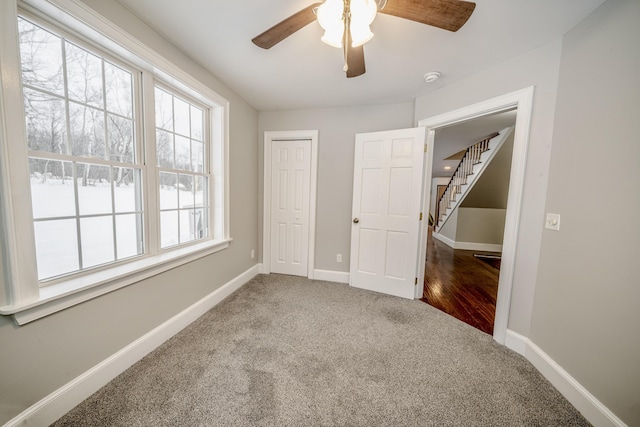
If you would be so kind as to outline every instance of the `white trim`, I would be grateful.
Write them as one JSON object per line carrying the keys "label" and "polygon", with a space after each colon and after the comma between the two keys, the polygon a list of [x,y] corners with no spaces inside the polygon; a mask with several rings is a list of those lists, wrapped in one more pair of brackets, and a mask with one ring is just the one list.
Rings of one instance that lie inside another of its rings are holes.
{"label": "white trim", "polygon": [[595,426],[627,427],[625,423],[619,418],[547,354],[529,339],[515,332],[508,330],[505,345],[511,349],[525,356],[532,364],[587,420]]}
{"label": "white trim", "polygon": [[190,324],[209,310],[214,307],[258,274],[260,270],[260,264],[256,264],[238,276],[128,345],[63,386],[39,401],[6,423],[4,427],[11,427],[21,425],[49,425],[65,414],[114,378]]}
{"label": "white trim", "polygon": [[[531,120],[534,87],[532,86],[521,90],[513,92],[456,110],[419,121],[419,125],[426,127],[428,139],[427,146],[433,147],[436,129],[462,122],[486,115],[516,108],[517,114],[514,132],[513,152],[503,242],[502,260],[500,273],[493,338],[500,344],[505,344],[508,323],[515,262],[515,257],[520,220],[520,216],[524,189],[524,179]],[[431,155],[425,168],[425,179],[422,186],[428,187],[423,190],[423,212],[429,212],[429,197],[424,197],[430,193],[431,184],[430,179],[432,156]],[[427,235],[427,227],[424,227],[419,248],[419,259],[426,259]],[[419,295],[423,292],[424,274],[424,266],[418,270],[418,285],[415,293]]]}
{"label": "white trim", "polygon": [[307,266],[307,277],[314,280],[315,254],[316,214],[317,186],[318,154],[318,130],[300,130],[298,131],[264,131],[263,159],[263,230],[262,267],[264,274],[270,274],[271,249],[270,226],[271,218],[270,214],[271,210],[271,142],[277,140],[308,140],[311,144],[311,165],[309,211],[308,265]]}
{"label": "white trim", "polygon": [[455,249],[455,241],[444,235],[434,231],[433,233],[432,231],[432,237],[442,242],[448,246]]}
{"label": "white trim", "polygon": [[29,174],[27,144],[14,142],[26,141],[26,130],[24,113],[22,108],[23,100],[19,58],[17,19],[17,9],[15,1],[1,1],[0,10],[0,177],[0,203],[3,209],[2,216],[3,223],[0,227],[2,232],[5,246],[3,264],[8,273],[5,273],[8,302],[18,304],[36,299],[39,294],[39,288],[35,255],[35,242],[33,224],[31,217],[31,200],[30,187],[25,179]]}
{"label": "white trim", "polygon": [[477,251],[500,252],[502,252],[503,245],[499,244],[476,243],[474,242],[462,242],[456,241],[455,244],[454,249],[468,250]]}
{"label": "white trim", "polygon": [[505,342],[505,346],[523,356],[525,356],[527,347],[528,338],[511,330],[508,329],[506,335]]}
{"label": "white trim", "polygon": [[437,239],[444,243],[448,246],[454,249],[469,250],[479,251],[498,252],[502,252],[502,244],[475,243],[477,242],[465,242],[455,241],[437,232],[433,232],[432,237]]}
{"label": "white trim", "polygon": [[348,284],[350,275],[349,272],[332,271],[328,270],[322,270],[316,269],[314,272],[314,279],[317,280],[328,281],[332,282]]}

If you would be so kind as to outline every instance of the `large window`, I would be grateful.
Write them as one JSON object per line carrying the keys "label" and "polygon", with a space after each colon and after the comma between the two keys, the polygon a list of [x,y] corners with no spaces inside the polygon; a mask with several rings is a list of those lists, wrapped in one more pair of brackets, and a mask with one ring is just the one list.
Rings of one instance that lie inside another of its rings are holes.
{"label": "large window", "polygon": [[[61,22],[55,22],[36,9],[0,14],[0,34],[4,40],[0,58],[4,70],[11,70],[22,79],[18,84],[10,72],[1,74],[0,104],[8,121],[0,122],[0,165],[4,227],[3,241],[7,251],[9,305],[0,308],[0,314],[12,314],[20,324],[228,247],[227,180],[226,100],[158,54],[128,38],[104,21],[92,20],[98,31],[44,3]],[[82,21],[89,22],[94,18],[87,14]]]}
{"label": "large window", "polygon": [[203,108],[160,87],[155,88],[156,153],[157,157],[160,209],[161,213],[161,247],[163,248],[202,238],[208,235],[209,202],[207,197],[209,184],[208,175],[204,172],[208,169],[205,153],[205,139],[206,131]]}
{"label": "large window", "polygon": [[136,142],[134,104],[136,89],[134,72],[101,57],[48,31],[24,18],[18,18],[20,54],[34,230],[39,280],[44,280],[143,254],[143,205],[141,197],[142,172]]}

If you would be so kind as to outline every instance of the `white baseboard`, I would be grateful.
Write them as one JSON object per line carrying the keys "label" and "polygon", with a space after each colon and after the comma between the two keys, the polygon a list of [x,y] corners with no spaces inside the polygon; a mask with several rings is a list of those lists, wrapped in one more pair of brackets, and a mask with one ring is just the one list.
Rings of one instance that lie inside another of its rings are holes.
{"label": "white baseboard", "polygon": [[455,241],[445,236],[444,235],[434,231],[432,234],[432,237],[446,244],[451,248],[455,248]]}
{"label": "white baseboard", "polygon": [[528,338],[507,329],[505,345],[509,348],[524,356],[560,392],[589,422],[595,426],[627,427],[625,423],[621,420],[548,355]]}
{"label": "white baseboard", "polygon": [[62,416],[121,373],[176,334],[241,287],[259,273],[261,269],[261,264],[256,264],[208,295],[103,361],[36,403],[6,423],[3,427],[10,427],[24,425],[49,425]]}
{"label": "white baseboard", "polygon": [[476,251],[495,252],[502,252],[502,245],[498,244],[479,243],[469,242],[455,242],[455,249],[470,250]]}
{"label": "white baseboard", "polygon": [[530,342],[528,338],[511,330],[507,329],[505,339],[505,346],[523,356],[526,356],[527,343]]}
{"label": "white baseboard", "polygon": [[321,270],[315,269],[313,278],[316,280],[321,280],[349,284],[349,272],[341,272],[337,271]]}
{"label": "white baseboard", "polygon": [[439,233],[434,232],[431,236],[448,245],[450,247],[454,249],[469,250],[479,251],[494,252],[502,252],[502,245],[500,244],[477,243],[473,242],[463,242],[455,241]]}

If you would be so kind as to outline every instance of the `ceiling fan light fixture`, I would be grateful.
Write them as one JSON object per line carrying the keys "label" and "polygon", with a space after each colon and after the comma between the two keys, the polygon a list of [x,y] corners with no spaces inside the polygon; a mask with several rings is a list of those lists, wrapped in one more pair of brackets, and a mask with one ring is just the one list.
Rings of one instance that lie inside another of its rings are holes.
{"label": "ceiling fan light fixture", "polygon": [[333,47],[342,48],[345,33],[348,24],[352,42],[352,47],[357,47],[362,45],[372,39],[373,35],[370,29],[371,24],[375,18],[377,11],[377,4],[375,0],[352,0],[348,1],[342,0],[326,0],[317,9],[317,19],[320,25],[325,31],[321,40],[325,43]]}
{"label": "ceiling fan light fixture", "polygon": [[345,25],[344,20],[344,5],[343,0],[326,0],[317,8],[317,18],[318,22],[325,32],[321,40],[332,47],[341,48],[344,35],[344,29]]}
{"label": "ceiling fan light fixture", "polygon": [[357,47],[366,43],[374,36],[370,29],[371,24],[375,18],[377,11],[377,3],[373,0],[351,0],[350,5],[350,29],[353,47]]}
{"label": "ceiling fan light fixture", "polygon": [[344,30],[344,26],[339,26],[341,27],[336,27],[325,30],[325,32],[321,40],[328,45],[337,48],[342,48],[343,44]]}
{"label": "ceiling fan light fixture", "polygon": [[369,26],[354,27],[353,23],[350,28],[352,40],[352,47],[357,47],[362,45],[369,41],[373,38],[374,34],[370,30]]}

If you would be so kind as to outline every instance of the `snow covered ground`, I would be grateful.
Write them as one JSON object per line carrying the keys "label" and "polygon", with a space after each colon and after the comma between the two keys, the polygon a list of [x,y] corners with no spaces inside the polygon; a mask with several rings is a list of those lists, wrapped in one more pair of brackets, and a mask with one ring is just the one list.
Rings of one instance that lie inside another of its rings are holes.
{"label": "snow covered ground", "polygon": [[[76,271],[80,268],[80,258],[84,269],[137,255],[144,250],[138,243],[142,231],[137,228],[142,222],[141,213],[136,211],[136,192],[134,184],[114,186],[112,195],[110,182],[77,187],[77,208],[80,216],[76,216],[75,188],[71,179],[64,180],[51,178],[44,180],[33,177],[31,185],[38,269],[38,275],[41,280]],[[203,193],[163,186],[159,192],[161,209],[172,209],[161,212],[161,244],[163,248],[194,240],[194,219],[202,213],[191,208],[202,204]]]}

